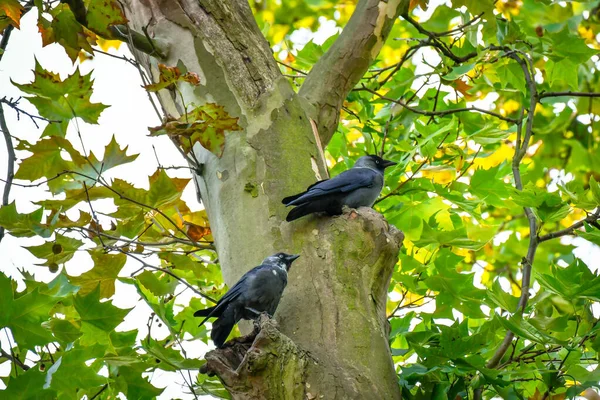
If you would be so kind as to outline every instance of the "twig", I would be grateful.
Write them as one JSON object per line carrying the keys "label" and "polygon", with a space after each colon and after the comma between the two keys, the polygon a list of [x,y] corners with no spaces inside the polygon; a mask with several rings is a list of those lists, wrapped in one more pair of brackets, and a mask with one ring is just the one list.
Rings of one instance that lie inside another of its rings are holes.
{"label": "twig", "polygon": [[[2,105],[0,105],[0,128],[2,131],[5,140],[7,151],[8,156],[7,163],[7,175],[3,192],[2,202],[2,206],[5,206],[9,204],[9,197],[14,177],[14,166],[16,161],[16,157],[12,140],[10,133],[7,126]],[[0,241],[3,239],[5,231],[4,227],[0,226]]]}
{"label": "twig", "polygon": [[[1,348],[0,349],[0,356],[5,358],[9,360],[19,367],[23,370],[26,371],[30,369],[30,367],[26,365],[16,356],[10,354],[5,351]],[[12,353],[12,348],[11,351]]]}
{"label": "twig", "polygon": [[104,384],[100,390],[92,397],[91,396],[90,400],[94,400],[95,399],[104,391],[108,388],[108,383],[106,384]]}
{"label": "twig", "polygon": [[446,56],[451,59],[456,63],[462,63],[476,57],[478,53],[475,51],[467,54],[463,56],[457,56],[448,48],[446,44],[439,40],[438,35],[429,31],[425,29],[416,21],[412,18],[406,13],[401,15],[404,19],[412,25],[422,34],[428,37],[432,43],[433,47],[437,48],[439,50]]}
{"label": "twig", "polygon": [[447,36],[457,32],[462,31],[467,27],[473,24],[479,20],[480,19],[481,19],[484,14],[484,12],[481,13],[477,15],[469,21],[450,30],[443,32],[439,32],[437,33],[433,32],[434,35],[438,37]]}
{"label": "twig", "polygon": [[564,91],[560,92],[544,92],[540,93],[538,97],[539,99],[551,97],[560,97],[564,96],[581,97],[600,97],[600,93],[596,92],[579,92],[567,91]]}
{"label": "twig", "polygon": [[308,73],[296,68],[292,66],[282,62],[278,60],[276,60],[277,63],[284,66],[289,69],[293,71],[306,76]]}
{"label": "twig", "polygon": [[[427,157],[411,175],[407,180],[402,182],[393,190],[384,196],[378,199],[375,203],[376,204],[384,200],[393,195],[397,195],[402,187],[414,178],[417,174],[429,160]],[[443,144],[449,135],[450,131],[446,133],[446,134],[439,144],[438,143],[437,149],[440,149]]]}
{"label": "twig", "polygon": [[23,114],[30,118],[34,125],[39,129],[39,126],[36,120],[38,120],[50,123],[60,123],[61,121],[56,120],[52,120],[47,118],[31,114],[18,107],[18,104],[22,97],[20,97],[13,101],[13,98],[8,99],[5,97],[0,98],[0,103],[4,103],[13,109],[17,112],[17,120],[20,120],[20,114]]}
{"label": "twig", "polygon": [[155,247],[166,246],[178,243],[195,247],[199,249],[203,249],[214,250],[214,246],[210,243],[205,244],[201,244],[197,242],[193,242],[178,238],[174,237],[170,240],[163,242],[147,242],[139,241],[134,239],[130,240],[120,237],[108,234],[104,232],[97,232],[89,228],[83,227],[76,227],[68,229],[72,230],[82,230],[91,233],[103,236],[105,238],[124,242],[128,245],[134,244],[144,246]]}
{"label": "twig", "polygon": [[148,268],[165,273],[171,276],[186,286],[190,289],[195,293],[208,300],[216,304],[217,302],[216,300],[200,291],[191,285],[185,280],[167,269],[154,266],[145,262],[145,261],[140,258],[121,249],[115,249],[118,251],[134,259],[142,264],[144,268]]}
{"label": "twig", "polygon": [[500,114],[487,110],[475,107],[468,107],[444,110],[440,111],[427,111],[414,108],[403,102],[399,100],[393,99],[380,94],[376,91],[367,87],[363,83],[362,87],[356,90],[364,90],[375,95],[381,99],[392,102],[398,104],[411,111],[417,114],[428,116],[443,116],[463,112],[469,112],[473,111],[493,116],[499,119],[516,124],[518,121],[512,118],[503,116]]}
{"label": "twig", "polygon": [[576,230],[584,226],[585,223],[592,223],[600,219],[600,207],[594,213],[589,215],[584,219],[580,221],[575,223],[567,228],[538,237],[538,242],[544,242],[552,239],[557,238],[564,236],[573,234],[575,230]]}

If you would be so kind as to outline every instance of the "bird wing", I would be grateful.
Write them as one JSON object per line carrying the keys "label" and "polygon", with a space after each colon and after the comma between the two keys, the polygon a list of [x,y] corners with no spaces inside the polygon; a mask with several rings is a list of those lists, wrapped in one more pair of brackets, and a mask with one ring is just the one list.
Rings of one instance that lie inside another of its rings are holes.
{"label": "bird wing", "polygon": [[[254,268],[243,275],[237,283],[233,287],[229,289],[226,293],[217,303],[207,316],[200,322],[199,326],[203,325],[208,319],[214,316],[219,316],[224,310],[232,301],[236,299],[243,293],[245,284],[248,280],[248,276],[260,268],[260,266]],[[199,312],[197,316],[202,316]]]}
{"label": "bird wing", "polygon": [[263,264],[257,270],[252,279],[247,286],[246,300],[250,306],[260,311],[266,311],[270,314],[273,314],[285,287],[287,283],[287,274],[279,268],[272,266]]}
{"label": "bird wing", "polygon": [[311,201],[320,197],[336,193],[346,193],[360,188],[372,186],[378,173],[368,168],[353,168],[343,172],[331,179],[318,182],[309,187],[306,192],[296,196],[290,196],[295,198],[285,205],[300,205]]}

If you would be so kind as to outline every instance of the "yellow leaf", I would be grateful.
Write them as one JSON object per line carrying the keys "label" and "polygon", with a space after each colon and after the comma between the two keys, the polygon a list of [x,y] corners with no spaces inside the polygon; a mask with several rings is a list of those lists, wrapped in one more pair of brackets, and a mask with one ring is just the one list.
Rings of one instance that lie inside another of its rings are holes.
{"label": "yellow leaf", "polygon": [[506,114],[510,114],[520,109],[521,105],[520,103],[512,99],[508,99],[502,106],[501,112],[503,110]]}
{"label": "yellow leaf", "polygon": [[500,148],[487,157],[483,158],[479,157],[475,160],[473,164],[476,168],[481,167],[487,170],[488,169],[494,167],[507,160],[511,160],[514,154],[514,149],[506,145],[502,145]]}
{"label": "yellow leaf", "polygon": [[456,171],[452,169],[446,169],[448,168],[440,169],[429,168],[422,170],[422,176],[431,179],[434,183],[445,184],[450,182],[455,178]]}
{"label": "yellow leaf", "polygon": [[98,45],[103,51],[108,52],[110,48],[118,49],[122,43],[121,41],[117,40],[108,40],[98,37],[97,38],[97,43]]}

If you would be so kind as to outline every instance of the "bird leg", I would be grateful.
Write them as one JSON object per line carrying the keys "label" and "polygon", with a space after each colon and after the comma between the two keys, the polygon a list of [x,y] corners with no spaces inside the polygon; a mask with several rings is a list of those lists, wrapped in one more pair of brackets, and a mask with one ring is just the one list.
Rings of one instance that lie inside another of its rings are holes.
{"label": "bird leg", "polygon": [[260,312],[255,309],[251,307],[245,307],[245,309],[255,314],[257,319],[261,314],[261,312]]}

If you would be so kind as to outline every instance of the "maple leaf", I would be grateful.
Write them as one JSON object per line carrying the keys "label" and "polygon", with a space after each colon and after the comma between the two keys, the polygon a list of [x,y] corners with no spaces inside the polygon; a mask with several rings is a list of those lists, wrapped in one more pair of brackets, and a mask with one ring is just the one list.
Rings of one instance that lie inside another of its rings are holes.
{"label": "maple leaf", "polygon": [[[1,24],[12,25],[16,27],[16,28],[20,28],[20,20],[24,10],[23,6],[16,0],[2,0],[0,2],[0,20],[8,20],[4,23],[0,22],[0,32],[6,27]],[[3,16],[7,18],[1,18]]]}
{"label": "maple leaf", "polygon": [[128,22],[119,4],[116,0],[91,0],[88,5],[86,18],[88,23],[87,28],[98,34],[107,38],[111,38],[112,35],[109,28],[114,25],[125,24]]}
{"label": "maple leaf", "polygon": [[144,88],[152,93],[168,87],[180,81],[188,82],[192,85],[196,86],[200,84],[200,78],[196,73],[190,72],[182,72],[179,67],[170,67],[160,63],[158,64],[159,74],[159,82],[153,84],[145,85]]}
{"label": "maple leaf", "polygon": [[78,69],[63,81],[59,75],[46,70],[35,60],[34,81],[28,84],[19,84],[11,81],[14,85],[27,94],[35,95],[26,99],[36,107],[40,115],[54,121],[69,120],[78,117],[89,123],[97,124],[100,113],[109,106],[99,103],[92,103],[90,99],[92,92],[93,80],[90,73],[82,76]]}
{"label": "maple leaf", "polygon": [[223,106],[213,103],[208,103],[195,108],[178,119],[169,119],[159,127],[149,128],[151,135],[149,136],[167,135],[178,140],[179,143],[186,152],[190,151],[193,147],[195,143],[199,143],[218,157],[222,156],[225,144],[225,131],[238,131],[242,129],[238,124],[238,118],[230,116],[225,110]]}

